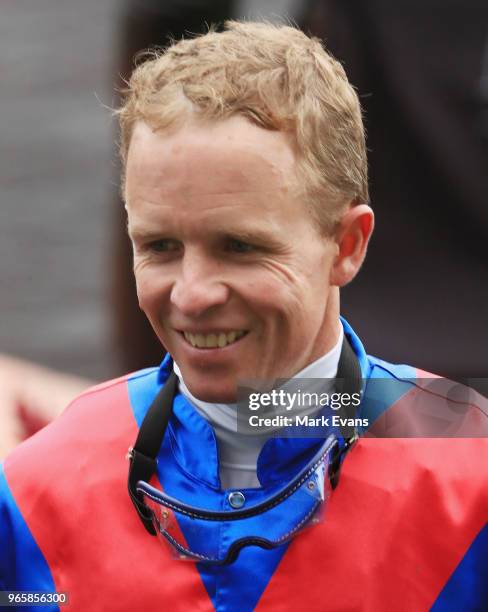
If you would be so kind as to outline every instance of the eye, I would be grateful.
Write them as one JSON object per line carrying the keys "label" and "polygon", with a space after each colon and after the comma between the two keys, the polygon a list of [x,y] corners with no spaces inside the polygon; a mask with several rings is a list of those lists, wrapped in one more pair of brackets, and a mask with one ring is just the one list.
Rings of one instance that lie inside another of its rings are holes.
{"label": "eye", "polygon": [[250,244],[238,239],[229,239],[227,246],[227,250],[236,253],[248,253],[254,251],[256,247]]}
{"label": "eye", "polygon": [[178,241],[170,239],[161,239],[150,242],[147,246],[148,250],[158,253],[169,252],[178,250],[180,248],[180,244]]}

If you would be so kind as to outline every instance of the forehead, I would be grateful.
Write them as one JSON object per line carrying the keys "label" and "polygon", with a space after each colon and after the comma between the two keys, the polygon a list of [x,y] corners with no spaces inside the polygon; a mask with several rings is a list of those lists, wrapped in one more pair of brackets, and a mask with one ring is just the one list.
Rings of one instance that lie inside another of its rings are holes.
{"label": "forehead", "polygon": [[277,192],[290,193],[295,185],[295,155],[289,138],[285,133],[266,130],[252,124],[242,117],[233,117],[227,120],[211,123],[189,122],[176,131],[156,132],[140,121],[135,127],[129,148],[126,171],[126,198],[129,205],[132,199],[154,195],[200,196],[230,193]]}

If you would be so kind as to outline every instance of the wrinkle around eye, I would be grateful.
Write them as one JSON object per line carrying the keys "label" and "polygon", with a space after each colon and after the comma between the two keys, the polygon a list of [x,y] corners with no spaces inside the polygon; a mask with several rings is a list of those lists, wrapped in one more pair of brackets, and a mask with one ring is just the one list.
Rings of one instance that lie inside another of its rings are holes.
{"label": "wrinkle around eye", "polygon": [[259,261],[259,266],[262,267],[281,279],[285,279],[290,285],[290,287],[295,286],[300,286],[300,279],[301,275],[294,273],[293,269],[286,263],[271,257],[265,257]]}

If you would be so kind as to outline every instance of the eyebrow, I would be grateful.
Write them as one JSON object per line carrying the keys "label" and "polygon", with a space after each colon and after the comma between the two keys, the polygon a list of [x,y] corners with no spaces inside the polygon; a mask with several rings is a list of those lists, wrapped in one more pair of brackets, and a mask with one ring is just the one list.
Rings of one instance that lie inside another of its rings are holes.
{"label": "eyebrow", "polygon": [[131,240],[136,241],[144,241],[161,238],[163,236],[171,232],[157,231],[152,228],[148,228],[138,227],[132,230],[129,224],[127,224],[127,232]]}
{"label": "eyebrow", "polygon": [[240,240],[244,242],[255,242],[268,244],[277,242],[271,233],[264,231],[260,228],[235,227],[235,228],[230,227],[225,229],[217,230],[215,235],[222,237],[229,237]]}
{"label": "eyebrow", "polygon": [[[260,246],[279,249],[284,249],[287,245],[274,237],[272,233],[267,232],[257,227],[228,227],[215,230],[214,235],[217,239],[233,239],[245,242],[256,243]],[[170,228],[157,230],[152,227],[135,227],[132,231],[128,223],[128,233],[131,239],[137,242],[145,242],[165,238],[171,238],[178,239],[178,237]]]}

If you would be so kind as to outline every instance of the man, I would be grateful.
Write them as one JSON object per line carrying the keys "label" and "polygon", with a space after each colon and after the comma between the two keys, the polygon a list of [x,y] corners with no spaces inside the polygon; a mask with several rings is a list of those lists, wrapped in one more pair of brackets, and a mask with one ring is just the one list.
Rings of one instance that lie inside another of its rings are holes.
{"label": "man", "polygon": [[[373,610],[481,609],[488,601],[482,571],[486,571],[487,449],[486,439],[362,439],[354,445],[357,431],[323,425],[320,436],[301,437],[265,430],[250,435],[236,428],[237,384],[243,380],[284,378],[321,379],[327,392],[343,383],[362,399],[358,409],[339,411],[347,424],[358,416],[384,426],[386,414],[409,415],[408,407],[440,394],[414,380],[420,374],[412,367],[391,365],[367,355],[350,326],[339,318],[339,290],[359,271],[373,227],[373,213],[368,204],[365,145],[358,99],[341,68],[318,43],[293,28],[229,22],[225,31],[178,43],[136,68],[120,115],[122,131],[123,184],[139,302],[168,354],[162,365],[93,388],[78,398],[58,420],[20,447],[5,462],[2,480],[0,583],[3,589],[67,592],[72,609]],[[456,401],[471,424],[483,423],[483,411],[475,401]],[[400,383],[388,388],[373,384],[379,377]],[[395,420],[394,431],[404,435],[403,420]],[[324,520],[317,512],[327,506]]]}

